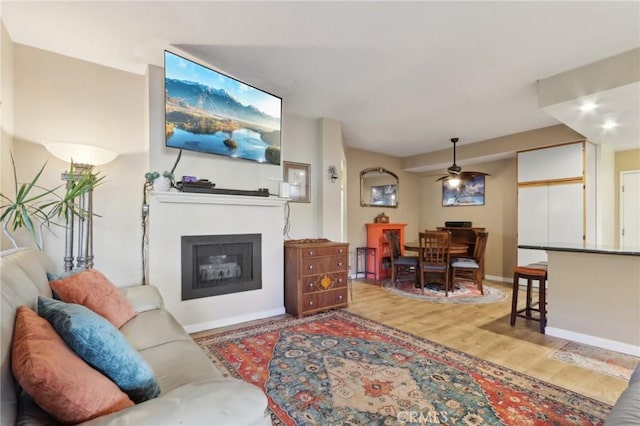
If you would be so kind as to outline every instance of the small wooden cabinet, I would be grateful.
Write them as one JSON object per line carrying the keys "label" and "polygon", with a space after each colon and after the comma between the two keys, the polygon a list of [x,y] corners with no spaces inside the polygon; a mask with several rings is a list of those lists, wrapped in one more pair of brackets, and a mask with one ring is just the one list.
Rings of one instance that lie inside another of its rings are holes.
{"label": "small wooden cabinet", "polygon": [[285,243],[284,265],[285,269],[285,304],[286,312],[299,318],[303,316],[334,308],[346,307],[348,303],[348,244],[333,242],[306,242],[304,243]]}
{"label": "small wooden cabinet", "polygon": [[368,257],[367,262],[367,270],[374,271],[376,280],[379,281],[391,277],[391,262],[390,257],[392,253],[384,231],[393,230],[399,231],[401,251],[403,252],[405,240],[405,230],[406,224],[382,223],[367,223],[367,245],[376,249],[377,257]]}
{"label": "small wooden cabinet", "polygon": [[[473,257],[475,249],[476,239],[476,232],[486,231],[484,227],[438,227],[437,230],[443,230],[451,232],[451,241],[453,242],[466,244],[469,247],[467,251],[466,256],[467,257]],[[466,257],[462,255],[461,255],[457,255],[457,257]]]}

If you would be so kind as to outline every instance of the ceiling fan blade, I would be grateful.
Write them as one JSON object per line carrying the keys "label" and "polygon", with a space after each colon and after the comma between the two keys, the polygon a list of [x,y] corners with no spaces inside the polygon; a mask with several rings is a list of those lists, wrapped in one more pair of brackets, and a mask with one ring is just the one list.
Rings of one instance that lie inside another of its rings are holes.
{"label": "ceiling fan blade", "polygon": [[448,175],[443,176],[435,180],[437,181],[443,181],[456,178],[464,181],[468,181],[472,180],[476,177],[481,176],[488,176],[488,173],[471,171],[463,172],[461,167],[456,164],[456,144],[459,139],[457,138],[450,138],[453,145],[453,164],[447,169]]}
{"label": "ceiling fan blade", "polygon": [[461,167],[455,164],[451,166],[446,170],[451,174],[456,175],[460,174],[462,170]]}
{"label": "ceiling fan blade", "polygon": [[461,177],[468,178],[474,178],[480,176],[490,176],[490,174],[482,172],[470,171],[464,171],[466,172],[461,172],[459,176]]}

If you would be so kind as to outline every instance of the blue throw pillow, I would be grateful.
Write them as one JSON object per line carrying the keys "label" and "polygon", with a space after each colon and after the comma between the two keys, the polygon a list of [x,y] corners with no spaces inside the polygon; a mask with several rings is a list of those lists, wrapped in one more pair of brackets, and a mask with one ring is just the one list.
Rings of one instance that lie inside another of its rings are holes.
{"label": "blue throw pillow", "polygon": [[124,335],[107,320],[89,309],[81,305],[68,303],[44,297],[38,296],[38,314],[47,320],[70,348],[86,362],[108,377],[136,403],[142,402],[154,398],[160,394],[160,389],[155,374],[149,365],[135,349],[129,344]]}

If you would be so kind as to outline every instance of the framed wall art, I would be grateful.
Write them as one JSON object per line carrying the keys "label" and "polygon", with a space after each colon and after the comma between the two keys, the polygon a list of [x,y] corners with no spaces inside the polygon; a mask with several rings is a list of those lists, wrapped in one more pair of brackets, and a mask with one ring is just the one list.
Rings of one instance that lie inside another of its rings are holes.
{"label": "framed wall art", "polygon": [[290,202],[310,203],[310,164],[283,161],[283,167],[284,181],[290,184]]}
{"label": "framed wall art", "polygon": [[442,206],[477,206],[485,204],[485,176],[475,176],[473,180],[461,182],[458,187],[452,187],[446,180],[442,182]]}
{"label": "framed wall art", "polygon": [[397,206],[397,185],[375,185],[377,186],[371,186],[370,206],[387,206],[392,207]]}

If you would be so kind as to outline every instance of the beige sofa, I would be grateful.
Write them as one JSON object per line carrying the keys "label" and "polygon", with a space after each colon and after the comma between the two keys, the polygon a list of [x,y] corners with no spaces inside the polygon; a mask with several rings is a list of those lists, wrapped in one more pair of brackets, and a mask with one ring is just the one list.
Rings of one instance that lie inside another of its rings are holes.
{"label": "beige sofa", "polygon": [[605,422],[605,426],[636,426],[640,425],[640,362],[632,374],[629,381],[628,386],[619,397],[608,416]]}
{"label": "beige sofa", "polygon": [[[92,425],[271,425],[266,396],[259,388],[240,380],[223,377],[201,349],[190,337],[170,313],[163,308],[163,299],[154,286],[136,286],[121,289],[139,315],[123,325],[120,330],[154,370],[162,391],[159,397],[109,415],[96,418],[83,424]],[[1,253],[1,345],[0,349],[1,363],[1,426],[15,425],[18,408],[18,386],[12,374],[11,361],[11,345],[16,307],[25,305],[35,310],[37,295],[52,297],[46,274],[47,270],[52,270],[49,260],[39,251],[32,249],[19,249]],[[26,419],[21,424],[43,424],[35,415]]]}

